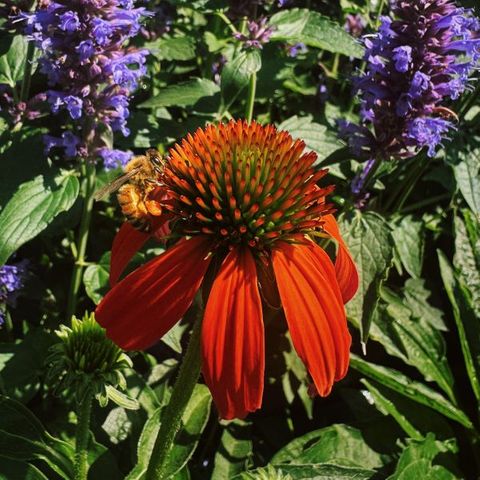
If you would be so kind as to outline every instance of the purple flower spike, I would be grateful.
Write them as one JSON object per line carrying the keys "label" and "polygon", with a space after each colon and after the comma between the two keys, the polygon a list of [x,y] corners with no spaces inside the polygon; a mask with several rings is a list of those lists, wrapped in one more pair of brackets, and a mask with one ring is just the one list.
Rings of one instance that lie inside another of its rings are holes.
{"label": "purple flower spike", "polygon": [[469,86],[469,78],[480,65],[480,23],[471,10],[457,7],[453,0],[393,0],[392,5],[393,18],[383,17],[378,33],[364,38],[366,69],[365,73],[355,80],[355,89],[362,95],[361,112],[362,126],[349,126],[343,129],[343,134],[357,153],[367,158],[403,158],[412,156],[425,147],[429,156],[433,156],[454,125],[455,113],[448,108],[448,102],[457,99]]}
{"label": "purple flower spike", "polygon": [[125,135],[130,134],[125,122],[129,115],[129,96],[138,86],[139,81],[146,73],[145,61],[149,51],[125,47],[126,42],[140,32],[140,21],[148,15],[144,8],[134,8],[132,0],[65,0],[60,3],[50,0],[43,0],[35,12],[22,14],[25,32],[41,52],[40,69],[47,77],[51,89],[47,93],[48,103],[54,114],[65,112],[73,122],[76,131],[83,132],[84,138],[80,138],[69,130],[65,130],[60,137],[45,136],[45,151],[49,152],[53,147],[63,149],[68,157],[83,157],[92,160],[100,157],[105,160],[105,165],[110,168],[115,157],[121,164],[119,151],[113,150],[111,156],[107,155],[102,136],[106,126]]}
{"label": "purple flower spike", "polygon": [[267,26],[267,19],[264,17],[257,21],[257,22],[252,20],[247,23],[248,34],[237,33],[234,35],[236,39],[241,41],[246,49],[263,49],[263,44],[267,44],[273,32],[273,28]]}
{"label": "purple flower spike", "polygon": [[5,314],[7,305],[15,307],[17,296],[18,298],[19,291],[23,286],[26,274],[28,262],[24,260],[15,265],[5,265],[0,268],[0,326],[5,322]]}

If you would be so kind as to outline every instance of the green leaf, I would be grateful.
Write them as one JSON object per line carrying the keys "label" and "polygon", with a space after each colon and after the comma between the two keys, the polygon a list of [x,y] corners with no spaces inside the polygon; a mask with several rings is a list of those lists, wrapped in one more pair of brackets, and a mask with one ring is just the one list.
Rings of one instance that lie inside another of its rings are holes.
{"label": "green leaf", "polygon": [[433,434],[429,434],[424,440],[418,441],[410,441],[409,445],[404,450],[399,460],[394,474],[387,478],[390,480],[416,480],[420,479],[424,480],[454,480],[459,477],[455,476],[444,467],[439,465],[433,465],[433,460],[441,453],[448,450],[441,442],[436,442]]}
{"label": "green leaf", "polygon": [[252,50],[250,51],[243,51],[224,66],[221,76],[221,92],[224,105],[227,109],[235,100],[241,92],[247,85],[252,75],[260,70],[262,65],[260,53],[256,50]]}
{"label": "green leaf", "polygon": [[458,279],[455,274],[446,256],[438,249],[438,254],[441,274],[444,285],[452,307],[467,371],[473,390],[478,402],[480,402],[480,320],[475,314],[470,293]]}
{"label": "green leaf", "polygon": [[334,53],[338,53],[346,55],[350,57],[359,58],[363,57],[363,48],[358,41],[348,34],[343,27],[317,12],[311,10],[295,8],[281,11],[273,15],[270,20],[270,25],[275,28],[270,40],[286,41],[290,43],[301,42],[309,46],[322,49]]}
{"label": "green leaf", "polygon": [[169,456],[169,462],[166,474],[167,476],[172,476],[184,467],[193,454],[196,448],[209,417],[212,398],[210,392],[206,386],[201,384],[197,384],[190,399],[186,409],[182,416],[182,426],[175,439],[175,441]]}
{"label": "green leaf", "polygon": [[53,470],[64,479],[69,480],[73,475],[73,465],[71,461],[74,455],[74,449],[68,444],[49,435],[43,426],[38,420],[28,409],[18,402],[0,395],[0,455],[13,460],[29,461],[37,459],[43,461]]}
{"label": "green leaf", "polygon": [[403,291],[404,297],[404,303],[410,310],[413,316],[426,322],[440,331],[447,331],[447,328],[443,319],[444,314],[441,310],[432,306],[428,301],[431,294],[430,291],[425,288],[425,280],[419,279],[408,279],[405,284]]}
{"label": "green leaf", "polygon": [[33,238],[45,229],[59,213],[66,211],[72,206],[79,193],[79,183],[77,178],[70,173],[64,173],[39,176],[31,181],[22,184],[0,214],[0,266],[4,264],[13,252],[25,243]]}
{"label": "green leaf", "polygon": [[433,328],[422,318],[416,318],[412,317],[411,311],[406,307],[401,298],[385,286],[381,291],[382,300],[387,303],[386,308],[376,310],[379,314],[377,318],[378,329],[383,332],[379,339],[390,354],[400,357],[408,364],[418,369],[428,381],[434,380],[447,394],[451,401],[455,404],[455,398],[453,392],[453,376],[446,357],[446,347],[443,337],[440,332]]}
{"label": "green leaf", "polygon": [[393,259],[393,248],[390,228],[384,218],[373,212],[360,213],[357,209],[352,215],[340,217],[340,226],[345,241],[348,246],[357,266],[360,279],[358,292],[347,306],[347,314],[360,326],[362,342],[367,343],[372,319],[379,297],[379,289],[387,273]]}
{"label": "green leaf", "polygon": [[423,264],[423,260],[425,243],[425,227],[423,221],[416,219],[411,215],[402,218],[393,224],[392,234],[395,244],[397,250],[402,263],[407,271],[413,278],[420,278]]}
{"label": "green leaf", "polygon": [[225,425],[220,441],[220,445],[215,454],[214,467],[210,480],[227,480],[232,478],[245,470],[252,455],[251,423],[241,420],[234,420]]}
{"label": "green leaf", "polygon": [[110,253],[109,251],[101,257],[98,264],[90,265],[86,268],[83,277],[83,281],[85,288],[85,290],[90,299],[96,304],[98,304],[107,292],[109,288]]}
{"label": "green leaf", "polygon": [[169,38],[163,37],[158,39],[153,42],[146,42],[145,47],[160,60],[177,61],[185,61],[193,59],[196,55],[195,47],[195,42],[192,37],[184,36]]}
{"label": "green leaf", "polygon": [[374,385],[363,378],[362,383],[366,386],[371,395],[376,406],[383,414],[392,416],[406,433],[412,438],[419,440],[423,439],[422,435],[412,424],[406,416],[399,411],[395,403],[390,400],[383,395],[378,388],[374,387]]}
{"label": "green leaf", "polygon": [[384,463],[380,454],[373,450],[366,442],[360,430],[343,424],[336,424],[304,435],[295,439],[275,454],[270,463],[283,464],[287,462],[291,464],[319,464],[326,463],[343,467],[361,467],[369,469],[374,469],[382,467]]}
{"label": "green leaf", "polygon": [[158,95],[140,104],[139,107],[144,108],[152,108],[173,106],[180,107],[185,107],[194,105],[202,98],[212,96],[221,89],[211,80],[200,78],[195,78],[185,82],[167,86],[162,89]]}
{"label": "green leaf", "polygon": [[40,381],[44,374],[44,366],[49,347],[54,343],[55,338],[40,328],[31,330],[24,339],[13,343],[4,343],[0,344],[0,375],[2,380],[4,393],[25,403],[32,399],[40,387]]}
{"label": "green leaf", "polygon": [[0,461],[0,480],[13,480],[17,479],[26,480],[48,480],[48,478],[39,470],[34,466],[30,464],[24,462],[16,461],[3,457]]}
{"label": "green leaf", "polygon": [[137,448],[137,463],[125,480],[143,480],[155,442],[160,426],[161,407],[155,411],[155,412],[148,420],[145,424],[140,437]]}
{"label": "green leaf", "polygon": [[476,316],[480,318],[480,222],[470,210],[466,209],[462,210],[462,217],[455,214],[455,248],[454,263],[455,267],[458,272],[459,278],[471,293],[473,306]]}
{"label": "green leaf", "polygon": [[[174,445],[169,455],[169,463],[167,473],[167,478],[171,477],[182,470],[194,452],[202,432],[207,422],[210,411],[211,397],[208,389],[205,385],[197,384],[182,418],[182,427],[175,439]],[[154,414],[146,423],[139,440],[137,452],[138,457],[137,464],[130,474],[127,476],[126,480],[139,480],[143,479],[150,459],[151,454],[161,423],[161,409],[158,409]]]}
{"label": "green leaf", "polygon": [[[456,436],[449,420],[429,407],[422,405],[375,381],[363,379],[361,381],[367,388],[370,393],[375,406],[382,414],[391,416],[411,438],[419,439],[423,439],[425,435],[434,430],[439,438],[446,439],[450,439]],[[385,425],[385,421],[379,421],[378,425]]]}
{"label": "green leaf", "polygon": [[294,139],[300,139],[304,141],[308,150],[313,150],[318,156],[316,163],[321,165],[322,161],[336,151],[344,147],[344,144],[338,140],[337,136],[328,130],[326,126],[314,122],[311,115],[304,117],[299,117],[296,115],[284,121],[278,127],[279,130],[286,130],[291,134]]}
{"label": "green leaf", "polygon": [[355,467],[341,467],[334,465],[324,464],[318,465],[314,464],[308,465],[301,465],[282,464],[275,465],[274,469],[276,473],[274,477],[268,470],[266,473],[270,476],[262,476],[261,473],[265,472],[265,469],[260,469],[250,472],[245,472],[234,478],[237,480],[260,480],[266,478],[273,478],[281,480],[366,480],[374,478],[376,471]]}
{"label": "green leaf", "polygon": [[457,144],[457,148],[451,150],[451,154],[453,158],[449,158],[450,163],[452,163],[456,180],[459,188],[462,194],[472,211],[478,215],[480,214],[480,138],[475,138],[470,141],[465,141],[461,146]]}
{"label": "green leaf", "polygon": [[412,380],[398,371],[393,369],[366,362],[356,355],[352,354],[351,359],[351,366],[362,374],[399,393],[421,404],[431,408],[436,411],[470,429],[473,425],[465,413],[453,405],[446,399],[442,395],[423,384]]}
{"label": "green leaf", "polygon": [[4,83],[15,89],[16,82],[22,80],[27,59],[28,41],[25,36],[17,35],[11,40],[5,36],[0,43],[0,84]]}

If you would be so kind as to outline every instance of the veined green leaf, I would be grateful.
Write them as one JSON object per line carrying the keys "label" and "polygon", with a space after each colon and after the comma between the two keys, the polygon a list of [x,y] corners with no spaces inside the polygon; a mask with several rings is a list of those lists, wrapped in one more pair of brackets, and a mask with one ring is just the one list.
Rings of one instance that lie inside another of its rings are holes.
{"label": "veined green leaf", "polygon": [[472,294],[472,303],[476,316],[480,319],[480,222],[476,217],[474,213],[467,209],[463,209],[462,216],[455,214],[455,247],[454,264],[460,279]]}
{"label": "veined green leaf", "polygon": [[393,224],[392,234],[399,257],[406,270],[413,278],[420,278],[423,264],[423,260],[425,240],[425,229],[423,221],[416,219],[411,215],[402,218]]}
{"label": "veined green leaf", "polygon": [[66,211],[72,206],[79,193],[79,183],[77,178],[68,172],[55,175],[39,176],[32,180],[21,185],[0,214],[0,266],[4,264],[12,254],[25,243],[33,238],[45,229],[59,213]]}
{"label": "veined green leaf", "polygon": [[213,81],[202,78],[195,78],[188,81],[164,87],[158,95],[140,104],[139,107],[144,108],[152,108],[172,106],[185,107],[195,105],[201,98],[212,96],[221,90]]}
{"label": "veined green leaf", "polygon": [[400,426],[407,434],[411,438],[419,440],[423,439],[422,434],[410,423],[409,419],[398,410],[396,404],[387,398],[371,383],[364,379],[362,379],[362,383],[365,385],[372,396],[376,406],[380,411],[386,415],[391,415],[397,422]]}
{"label": "veined green leaf", "polygon": [[300,139],[304,141],[308,150],[313,150],[319,156],[315,164],[321,164],[323,160],[330,156],[334,152],[344,147],[344,145],[332,132],[328,131],[326,126],[316,123],[312,120],[312,116],[300,117],[296,115],[284,121],[278,127],[279,130],[286,130],[291,134],[294,139]]}
{"label": "veined green leaf", "polygon": [[343,424],[336,424],[304,435],[295,439],[284,447],[271,458],[271,464],[320,464],[325,463],[345,467],[361,467],[369,469],[375,469],[383,466],[382,456],[371,448],[366,442],[360,430]]}
{"label": "veined green leaf", "polygon": [[13,88],[15,88],[17,82],[23,78],[26,63],[27,59],[28,41],[26,37],[22,35],[13,36],[12,42],[7,36],[3,36],[0,46],[0,83],[6,84]]}
{"label": "veined green leaf", "polygon": [[196,53],[195,48],[195,41],[192,37],[186,36],[180,36],[178,37],[162,37],[152,42],[148,42],[145,46],[154,55],[160,60],[167,60],[186,61],[195,58]]}
{"label": "veined green leaf", "polygon": [[225,108],[228,108],[235,100],[244,88],[247,86],[252,75],[260,70],[262,63],[260,54],[257,49],[250,51],[242,51],[224,66],[221,76],[221,94]]}
{"label": "veined green leaf", "polygon": [[98,264],[89,265],[84,271],[83,280],[86,292],[89,297],[95,304],[99,303],[109,288],[110,253],[109,251],[101,257]]}
{"label": "veined green leaf", "polygon": [[306,45],[335,53],[339,53],[356,58],[361,58],[363,54],[363,48],[359,42],[347,33],[343,27],[317,12],[311,10],[295,8],[278,12],[271,17],[269,24],[275,28],[270,40],[286,41],[293,43],[298,42],[302,42]]}
{"label": "veined green leaf", "polygon": [[257,475],[265,472],[263,478],[275,478],[281,480],[366,480],[374,478],[376,471],[355,467],[340,467],[335,465],[325,464],[295,465],[289,464],[279,464],[267,470],[263,468],[249,472],[245,472],[233,478],[236,480],[256,480],[263,477]]}
{"label": "veined green leaf", "polygon": [[30,480],[48,480],[48,478],[39,470],[34,466],[30,464],[23,461],[16,461],[3,457],[2,457],[0,461],[0,480],[11,480],[15,479]]}
{"label": "veined green leaf", "polygon": [[[198,384],[195,388],[191,398],[182,417],[182,428],[177,434],[175,441],[169,456],[169,463],[167,473],[166,471],[167,478],[171,478],[177,473],[181,471],[193,454],[198,443],[201,434],[207,422],[210,410],[211,398],[210,394],[206,386]],[[131,472],[126,478],[126,480],[143,480],[161,423],[161,416],[163,409],[159,408],[149,419],[146,423],[139,440],[137,451],[137,464]]]}
{"label": "veined green leaf", "polygon": [[470,293],[459,281],[454,272],[447,258],[442,252],[438,250],[438,254],[441,274],[446,291],[451,303],[466,367],[473,390],[478,402],[480,402],[480,323],[475,314]]}
{"label": "veined green leaf", "polygon": [[347,305],[347,315],[360,327],[362,342],[367,343],[373,314],[379,298],[379,290],[391,264],[393,256],[393,244],[389,227],[385,219],[376,213],[355,211],[352,215],[340,217],[339,225],[345,241],[348,246],[357,266],[360,278],[359,288],[357,294]]}
{"label": "veined green leaf", "polygon": [[453,405],[439,393],[431,389],[422,383],[412,380],[396,370],[367,362],[352,353],[351,360],[351,366],[362,374],[399,393],[421,404],[429,407],[437,411],[447,417],[459,423],[467,428],[473,428],[472,423],[465,413]]}
{"label": "veined green leaf", "polygon": [[220,442],[220,446],[215,454],[214,467],[210,480],[228,480],[246,470],[249,460],[252,455],[251,424],[249,422],[241,420],[235,420],[225,425]]}
{"label": "veined green leaf", "polygon": [[388,480],[413,480],[417,479],[434,480],[454,480],[458,477],[441,465],[433,465],[433,462],[437,455],[448,450],[448,448],[440,442],[436,441],[433,434],[429,434],[424,440],[418,441],[411,441],[402,454],[398,462],[395,473],[388,478]]}

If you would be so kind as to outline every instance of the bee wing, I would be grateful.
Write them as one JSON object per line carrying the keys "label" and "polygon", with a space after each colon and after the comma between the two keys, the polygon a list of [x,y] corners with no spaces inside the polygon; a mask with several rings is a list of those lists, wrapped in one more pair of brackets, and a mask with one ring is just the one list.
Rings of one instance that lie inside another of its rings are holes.
{"label": "bee wing", "polygon": [[137,167],[122,175],[106,185],[101,188],[94,193],[93,197],[95,201],[99,201],[106,196],[116,191],[124,184],[141,170],[141,167]]}

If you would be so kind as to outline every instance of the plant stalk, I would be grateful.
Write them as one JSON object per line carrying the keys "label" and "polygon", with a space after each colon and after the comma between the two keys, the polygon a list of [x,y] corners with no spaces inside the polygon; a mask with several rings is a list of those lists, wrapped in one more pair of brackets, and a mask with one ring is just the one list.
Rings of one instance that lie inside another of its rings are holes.
{"label": "plant stalk", "polygon": [[254,107],[256,91],[257,75],[255,71],[250,78],[249,85],[247,102],[245,114],[245,117],[248,123],[251,123],[253,116]]}
{"label": "plant stalk", "polygon": [[188,404],[199,376],[201,364],[200,359],[202,313],[202,309],[198,309],[196,313],[196,318],[187,349],[169,402],[162,414],[161,419],[161,425],[153,448],[145,478],[145,480],[160,480],[164,479],[167,473],[168,461],[168,457],[176,435],[180,428],[182,416]]}
{"label": "plant stalk", "polygon": [[95,185],[95,164],[87,164],[85,171],[85,176],[83,184],[84,202],[82,216],[76,246],[76,254],[71,280],[67,306],[67,320],[70,321],[71,317],[75,314],[78,298],[78,294],[80,289],[85,261],[85,254],[88,241],[89,231],[94,200],[93,199],[93,193]]}
{"label": "plant stalk", "polygon": [[74,480],[87,480],[88,470],[88,451],[89,429],[91,416],[92,402],[92,395],[88,394],[82,403],[78,404],[77,413],[76,441],[75,448],[74,471]]}
{"label": "plant stalk", "polygon": [[33,59],[35,50],[35,46],[33,41],[29,41],[27,48],[27,55],[24,72],[24,76],[22,81],[20,95],[20,101],[27,102],[30,91],[31,79],[32,75],[33,63]]}

